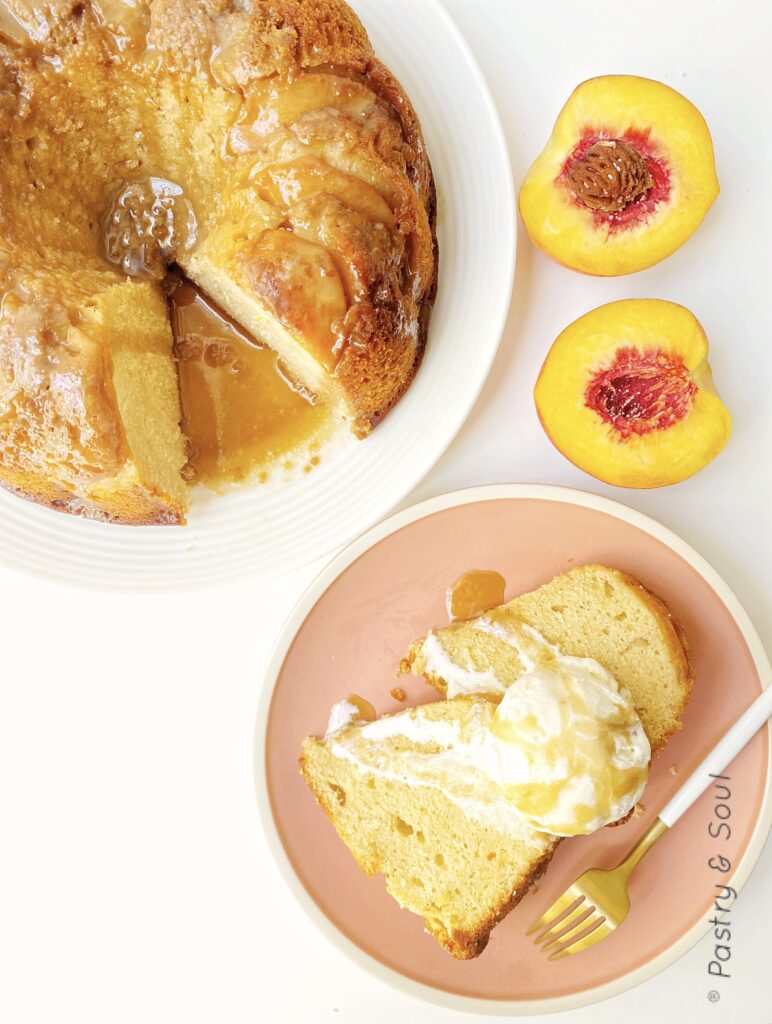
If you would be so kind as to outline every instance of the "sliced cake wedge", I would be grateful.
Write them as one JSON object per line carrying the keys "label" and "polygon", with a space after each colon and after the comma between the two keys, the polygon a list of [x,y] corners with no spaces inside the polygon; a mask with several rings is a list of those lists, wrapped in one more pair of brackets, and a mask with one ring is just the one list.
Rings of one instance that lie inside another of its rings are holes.
{"label": "sliced cake wedge", "polygon": [[[400,906],[424,917],[426,929],[455,958],[468,959],[478,956],[487,944],[491,930],[516,905],[548,863],[560,839],[528,828],[502,803],[490,808],[487,822],[471,814],[477,785],[474,779],[453,799],[436,785],[412,786],[388,775],[387,763],[412,749],[420,756],[431,757],[440,745],[413,743],[400,734],[388,739],[380,751],[370,750],[372,770],[364,770],[348,753],[350,741],[358,742],[355,732],[347,737],[305,740],[300,768],[313,794],[366,875],[384,874],[388,891]],[[410,709],[381,722],[398,720],[436,733],[452,731],[490,718],[497,705],[484,697],[467,696]]]}
{"label": "sliced cake wedge", "polygon": [[412,645],[400,669],[422,677],[444,695],[452,697],[465,692],[502,693],[526,671],[527,665],[507,629],[512,623],[525,623],[565,655],[596,659],[630,691],[656,754],[674,731],[681,728],[680,717],[691,691],[693,680],[686,639],[664,602],[626,572],[592,563],[563,573],[544,585],[474,619],[433,630]]}

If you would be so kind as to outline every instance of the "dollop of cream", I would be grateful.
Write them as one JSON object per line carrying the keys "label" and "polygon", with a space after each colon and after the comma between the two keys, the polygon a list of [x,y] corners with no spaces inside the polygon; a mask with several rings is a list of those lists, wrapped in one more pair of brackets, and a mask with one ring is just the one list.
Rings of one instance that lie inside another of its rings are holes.
{"label": "dollop of cream", "polygon": [[508,689],[495,713],[491,731],[500,761],[499,782],[525,822],[535,829],[563,836],[587,834],[626,815],[637,803],[647,782],[651,748],[629,694],[621,689],[613,676],[594,660],[562,657],[530,671]]}
{"label": "dollop of cream", "polygon": [[[594,660],[565,656],[527,625],[484,621],[481,626],[518,647],[525,673],[504,691],[501,701],[480,696],[461,720],[429,719],[417,708],[362,724],[350,699],[333,709],[328,737],[333,753],[354,763],[360,771],[411,785],[436,788],[471,817],[516,836],[565,836],[588,834],[625,816],[637,804],[647,781],[651,749],[630,695],[604,667]],[[496,688],[495,675],[454,666],[460,672],[452,677],[460,693],[473,686],[490,695]],[[436,636],[429,643],[429,651],[439,658]],[[443,651],[442,663],[451,663]]]}

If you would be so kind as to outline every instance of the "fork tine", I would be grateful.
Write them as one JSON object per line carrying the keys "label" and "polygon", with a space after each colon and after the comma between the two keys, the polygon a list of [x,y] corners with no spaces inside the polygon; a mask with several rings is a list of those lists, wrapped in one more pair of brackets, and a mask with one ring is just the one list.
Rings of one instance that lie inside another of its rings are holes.
{"label": "fork tine", "polygon": [[546,942],[550,945],[560,934],[569,929],[573,930],[577,923],[584,922],[594,908],[583,899],[582,901],[563,918],[545,932],[537,936],[534,940],[537,945]]}
{"label": "fork tine", "polygon": [[551,940],[541,947],[543,952],[567,942],[569,944],[592,925],[597,923],[603,919],[601,914],[597,912],[596,907],[586,903],[581,906],[584,912],[579,919],[575,914],[571,920],[572,927],[566,931],[563,924],[559,927],[563,930],[559,934],[557,928],[553,930]]}
{"label": "fork tine", "polygon": [[598,925],[595,926],[593,930],[568,945],[552,953],[548,960],[556,960],[565,956],[580,952],[590,947],[608,937],[616,928],[610,921],[601,919]]}
{"label": "fork tine", "polygon": [[580,893],[575,891],[573,885],[551,905],[537,921],[533,923],[526,933],[526,935],[530,935],[545,928],[555,922],[557,918],[584,896]]}

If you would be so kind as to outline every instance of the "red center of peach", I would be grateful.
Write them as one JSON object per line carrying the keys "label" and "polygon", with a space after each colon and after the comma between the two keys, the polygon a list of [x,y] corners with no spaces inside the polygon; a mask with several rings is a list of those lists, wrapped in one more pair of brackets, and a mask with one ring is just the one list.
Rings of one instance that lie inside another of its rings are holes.
{"label": "red center of peach", "polygon": [[595,373],[585,393],[586,405],[614,427],[624,441],[635,435],[644,435],[656,430],[668,429],[689,413],[697,388],[683,361],[657,349],[641,351],[633,346],[618,349],[612,366]]}
{"label": "red center of peach", "polygon": [[[598,130],[588,130],[566,160],[561,173],[562,179],[572,191],[576,203],[591,212],[597,224],[605,224],[611,232],[633,226],[649,217],[658,205],[669,198],[671,192],[670,173],[662,157],[655,150],[648,133],[630,129],[622,137]],[[586,192],[594,193],[599,183],[598,173],[602,171],[604,161],[599,157],[605,157],[609,165],[606,176],[611,189],[610,198],[616,198],[614,188],[633,185],[626,194],[622,193],[622,202],[587,202]]]}

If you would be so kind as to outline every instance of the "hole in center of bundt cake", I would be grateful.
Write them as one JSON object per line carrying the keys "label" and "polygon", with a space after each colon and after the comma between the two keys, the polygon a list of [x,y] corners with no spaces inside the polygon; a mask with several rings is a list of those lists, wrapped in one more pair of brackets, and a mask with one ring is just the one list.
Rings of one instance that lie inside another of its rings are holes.
{"label": "hole in center of bundt cake", "polygon": [[123,182],[116,186],[104,219],[104,242],[106,258],[112,263],[116,264],[129,276],[150,276],[160,280],[166,275],[167,267],[183,252],[192,248],[197,239],[198,227],[192,204],[185,196],[181,187],[168,179],[152,176],[133,182]]}

